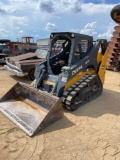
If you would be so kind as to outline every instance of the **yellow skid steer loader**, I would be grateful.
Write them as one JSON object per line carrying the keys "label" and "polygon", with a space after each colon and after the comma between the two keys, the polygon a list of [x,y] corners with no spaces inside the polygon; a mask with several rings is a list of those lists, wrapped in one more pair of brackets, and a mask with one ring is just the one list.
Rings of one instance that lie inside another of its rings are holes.
{"label": "yellow skid steer loader", "polygon": [[107,47],[108,43],[105,39],[99,39],[94,42],[92,36],[84,35],[78,33],[64,32],[60,32],[56,33],[51,33],[50,38],[50,46],[47,60],[46,60],[41,63],[37,64],[35,72],[35,82],[34,87],[23,83],[18,83],[14,86],[1,98],[0,107],[0,111],[30,136],[32,136],[39,131],[45,127],[61,118],[63,115],[63,107],[70,110],[74,111],[79,107],[98,97],[102,92],[105,75],[106,66],[106,62],[108,53]]}

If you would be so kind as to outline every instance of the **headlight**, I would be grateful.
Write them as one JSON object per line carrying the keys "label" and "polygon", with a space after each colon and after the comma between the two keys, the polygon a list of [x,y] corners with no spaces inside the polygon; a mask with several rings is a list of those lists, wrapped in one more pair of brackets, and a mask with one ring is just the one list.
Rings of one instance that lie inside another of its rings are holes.
{"label": "headlight", "polygon": [[21,69],[21,65],[17,62],[15,62],[15,65],[19,68]]}

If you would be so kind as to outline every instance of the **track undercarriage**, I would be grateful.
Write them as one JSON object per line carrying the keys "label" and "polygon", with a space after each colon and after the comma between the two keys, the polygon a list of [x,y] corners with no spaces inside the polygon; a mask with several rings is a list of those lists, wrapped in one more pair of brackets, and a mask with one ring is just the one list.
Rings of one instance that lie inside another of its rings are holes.
{"label": "track undercarriage", "polygon": [[65,91],[62,98],[63,100],[62,102],[64,107],[68,109],[73,111],[77,109],[79,107],[93,100],[94,99],[95,99],[102,93],[103,87],[103,86],[100,79],[98,75],[94,75],[86,74],[84,76],[73,85]]}

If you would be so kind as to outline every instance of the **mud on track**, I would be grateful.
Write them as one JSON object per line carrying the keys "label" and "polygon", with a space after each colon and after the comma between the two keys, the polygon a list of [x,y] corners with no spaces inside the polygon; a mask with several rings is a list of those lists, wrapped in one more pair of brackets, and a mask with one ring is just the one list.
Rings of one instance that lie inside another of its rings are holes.
{"label": "mud on track", "polygon": [[[64,117],[58,121],[48,127],[34,137],[32,138],[29,137],[20,129],[1,113],[0,114],[0,160],[62,160],[110,160],[120,160],[120,74],[112,71],[106,71],[106,79],[103,93],[100,97],[86,105],[83,106],[74,112],[69,112],[64,109]],[[0,97],[6,93],[9,88],[14,85],[17,81],[21,81],[30,84],[31,82],[25,78],[19,78],[10,73],[0,66]]]}

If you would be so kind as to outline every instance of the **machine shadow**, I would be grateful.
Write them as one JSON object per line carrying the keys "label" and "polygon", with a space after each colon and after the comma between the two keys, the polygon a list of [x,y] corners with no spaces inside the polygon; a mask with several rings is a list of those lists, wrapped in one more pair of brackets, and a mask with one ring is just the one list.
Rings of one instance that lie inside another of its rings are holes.
{"label": "machine shadow", "polygon": [[62,129],[69,128],[75,125],[72,121],[70,121],[67,117],[63,116],[63,118],[62,118],[49,126],[45,128],[40,132],[38,132],[36,136],[38,136],[42,134],[45,134],[49,132],[57,131]]}
{"label": "machine shadow", "polygon": [[[116,92],[111,90],[105,89],[104,88],[102,95],[94,100],[90,102],[89,103],[82,106],[75,111],[71,112],[68,113],[75,115],[76,116],[84,116],[96,118],[106,114],[109,113],[107,114],[112,114],[118,116],[120,115],[120,92]],[[118,101],[119,98],[119,103]],[[69,111],[64,111],[67,112]],[[119,85],[118,87],[120,87]]]}
{"label": "machine shadow", "polygon": [[[63,129],[71,127],[75,125],[71,120],[67,118],[66,113],[68,114],[72,114],[76,116],[85,116],[90,117],[97,118],[103,115],[107,114],[111,114],[119,116],[120,114],[120,94],[119,92],[111,91],[113,90],[104,89],[102,95],[94,100],[85,105],[84,105],[76,110],[72,112],[65,109],[64,110],[64,117],[58,121],[47,127],[48,128],[42,129],[44,130],[36,135],[38,135]],[[118,100],[119,98],[119,102],[118,104]]]}

